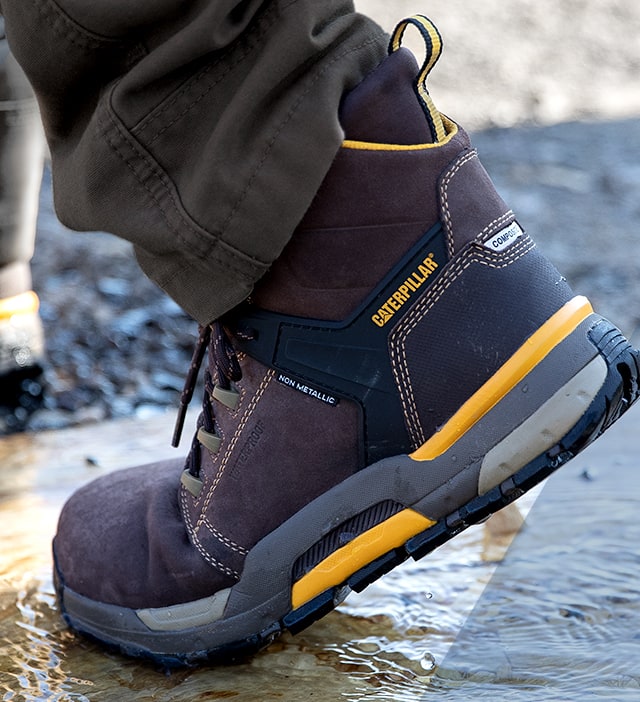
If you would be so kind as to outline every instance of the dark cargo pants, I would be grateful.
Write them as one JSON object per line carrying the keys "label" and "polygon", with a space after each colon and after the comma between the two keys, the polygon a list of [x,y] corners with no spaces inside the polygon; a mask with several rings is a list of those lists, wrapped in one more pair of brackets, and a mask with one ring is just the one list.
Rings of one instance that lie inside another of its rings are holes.
{"label": "dark cargo pants", "polygon": [[340,146],[342,134],[337,115],[340,98],[384,58],[387,37],[372,21],[355,13],[350,0],[0,0],[10,46],[35,88],[51,152],[56,211],[64,224],[79,230],[106,230],[132,241],[142,269],[198,321],[206,324],[243,300],[281,252],[310,203]]}

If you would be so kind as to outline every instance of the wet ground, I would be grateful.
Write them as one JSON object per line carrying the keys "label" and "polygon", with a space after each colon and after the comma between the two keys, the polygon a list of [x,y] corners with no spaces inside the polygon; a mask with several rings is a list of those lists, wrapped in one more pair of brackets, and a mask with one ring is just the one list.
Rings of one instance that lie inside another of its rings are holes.
{"label": "wet ground", "polygon": [[[71,492],[86,481],[122,465],[167,455],[162,439],[170,417],[115,422],[30,435],[15,435],[0,441],[0,522],[3,526],[0,556],[0,698],[6,702],[41,700],[119,702],[123,700],[179,701],[230,699],[249,702],[274,699],[413,701],[435,697],[439,700],[640,700],[640,587],[637,576],[640,565],[639,479],[640,412],[629,412],[609,433],[549,480],[534,503],[523,527],[501,561],[514,530],[476,526],[420,562],[405,564],[359,595],[353,595],[335,612],[296,637],[286,636],[246,664],[229,667],[191,669],[169,673],[110,654],[68,632],[59,619],[51,580],[49,545],[60,506]],[[531,495],[523,499],[525,509],[535,500]]]}
{"label": "wet ground", "polygon": [[47,350],[45,407],[29,420],[28,429],[37,430],[132,416],[147,416],[175,404],[191,356],[196,326],[177,306],[140,272],[129,244],[102,233],[73,233],[62,227],[54,215],[51,201],[50,178],[47,171],[43,183],[36,249],[32,267],[35,287],[41,299],[41,316],[44,324]]}

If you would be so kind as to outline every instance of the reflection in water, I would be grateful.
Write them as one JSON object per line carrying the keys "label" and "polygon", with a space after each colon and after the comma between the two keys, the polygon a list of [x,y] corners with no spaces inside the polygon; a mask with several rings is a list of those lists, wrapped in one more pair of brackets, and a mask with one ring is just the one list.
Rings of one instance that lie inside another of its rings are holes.
{"label": "reflection in water", "polygon": [[[83,686],[89,688],[93,683],[69,676],[64,670],[64,657],[65,643],[73,638],[69,632],[57,630],[62,627],[55,621],[56,615],[53,611],[53,592],[45,584],[32,581],[25,590],[21,590],[18,594],[17,606],[22,620],[15,623],[19,630],[14,635],[14,640],[7,648],[7,657],[3,656],[3,662],[11,662],[7,670],[2,673],[9,680],[0,689],[13,691],[4,695],[3,700],[21,699],[20,695],[14,698],[14,693],[20,692],[26,697],[32,699],[63,700],[87,700],[88,698],[73,690]],[[3,641],[7,641],[7,637],[3,635]]]}
{"label": "reflection in water", "polygon": [[[109,653],[67,631],[58,616],[51,579],[49,545],[60,506],[71,490],[101,470],[83,460],[80,447],[85,440],[98,464],[108,466],[92,432],[72,442],[77,455],[65,463],[63,450],[54,461],[50,451],[33,445],[18,480],[0,470],[0,698],[3,702],[29,700],[174,700],[321,700],[414,701],[433,695],[439,700],[500,699],[533,700],[583,700],[589,694],[604,700],[640,700],[640,602],[637,506],[640,502],[640,483],[634,463],[635,447],[623,448],[634,435],[622,426],[600,453],[588,453],[584,463],[564,469],[547,484],[505,561],[497,566],[485,558],[499,558],[505,546],[504,524],[473,528],[419,563],[408,562],[358,595],[352,595],[338,610],[296,637],[287,635],[249,662],[229,667],[188,669],[168,673]],[[129,446],[129,459],[136,462],[135,447]],[[611,445],[624,457],[613,459]],[[591,480],[580,477],[586,466]]]}

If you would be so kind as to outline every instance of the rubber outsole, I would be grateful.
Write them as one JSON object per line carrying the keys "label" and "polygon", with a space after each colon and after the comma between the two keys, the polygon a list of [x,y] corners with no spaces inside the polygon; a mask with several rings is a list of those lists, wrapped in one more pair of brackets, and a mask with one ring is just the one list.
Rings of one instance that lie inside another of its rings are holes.
{"label": "rubber outsole", "polygon": [[248,637],[209,649],[171,655],[158,654],[134,645],[104,640],[66,610],[64,605],[65,585],[56,565],[55,582],[63,617],[71,628],[125,655],[146,659],[167,668],[208,662],[218,664],[235,662],[248,657],[265,648],[286,630],[294,634],[304,629],[339,605],[351,591],[361,592],[370,584],[409,558],[420,559],[470,526],[481,521],[527,492],[576,455],[604,432],[639,398],[640,352],[633,348],[619,331],[603,319],[588,331],[589,338],[607,364],[608,372],[603,385],[581,418],[563,438],[500,484],[443,517],[424,531],[408,539],[403,545],[388,552],[356,571],[342,583],[326,590],[296,609],[289,612]]}

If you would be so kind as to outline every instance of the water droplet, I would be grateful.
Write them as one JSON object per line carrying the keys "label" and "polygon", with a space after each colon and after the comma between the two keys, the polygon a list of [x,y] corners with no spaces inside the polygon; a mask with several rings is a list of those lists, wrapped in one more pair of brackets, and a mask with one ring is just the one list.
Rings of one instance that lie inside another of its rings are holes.
{"label": "water droplet", "polygon": [[585,467],[580,476],[583,480],[588,481],[592,481],[596,479],[596,476],[594,472],[591,468],[587,467]]}
{"label": "water droplet", "polygon": [[436,661],[434,656],[430,652],[426,652],[423,656],[420,661],[420,665],[426,672],[431,672],[435,669],[436,665]]}

